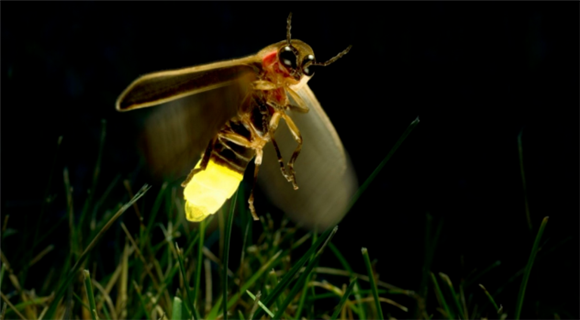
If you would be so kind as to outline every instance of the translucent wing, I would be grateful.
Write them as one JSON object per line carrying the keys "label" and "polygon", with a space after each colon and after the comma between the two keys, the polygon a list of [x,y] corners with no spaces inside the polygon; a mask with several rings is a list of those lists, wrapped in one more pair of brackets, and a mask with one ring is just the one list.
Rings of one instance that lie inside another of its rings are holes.
{"label": "translucent wing", "polygon": [[153,175],[158,178],[185,178],[209,143],[226,121],[236,115],[238,108],[246,97],[251,94],[251,83],[256,77],[256,71],[253,65],[256,59],[252,56],[247,58],[233,60],[177,70],[159,72],[146,75],[137,79],[122,93],[117,101],[117,110],[124,111],[159,105],[158,107],[134,112],[133,116],[144,118],[141,146]]}
{"label": "translucent wing", "polygon": [[145,75],[135,80],[118,98],[116,104],[117,111],[125,111],[157,105],[187,96],[221,87],[226,86],[239,79],[256,74],[255,63],[260,61],[256,55],[244,58],[212,63],[204,65],[174,70],[163,71]]}
{"label": "translucent wing", "polygon": [[[295,163],[296,177],[299,189],[293,190],[292,185],[282,176],[275,152],[271,142],[264,148],[264,159],[258,175],[260,186],[273,203],[284,211],[294,220],[309,228],[318,227],[318,230],[323,230],[333,225],[341,220],[352,196],[356,190],[357,184],[356,176],[337,132],[307,84],[303,84],[296,92],[310,110],[308,113],[288,112],[300,131],[303,139],[303,145],[302,150]],[[280,125],[275,134],[275,139],[278,144],[286,164],[297,144],[288,129],[284,125]]]}

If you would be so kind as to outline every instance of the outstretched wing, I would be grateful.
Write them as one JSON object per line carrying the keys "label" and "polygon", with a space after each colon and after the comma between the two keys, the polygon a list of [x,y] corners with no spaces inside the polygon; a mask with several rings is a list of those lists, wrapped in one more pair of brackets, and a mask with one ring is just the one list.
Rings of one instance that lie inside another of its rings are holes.
{"label": "outstretched wing", "polygon": [[119,111],[125,111],[157,105],[187,96],[222,87],[227,86],[233,82],[246,77],[251,77],[256,74],[256,63],[260,61],[258,57],[254,55],[243,58],[213,63],[187,68],[157,72],[141,76],[125,89],[116,102],[116,109]]}
{"label": "outstretched wing", "polygon": [[126,111],[158,105],[158,107],[133,112],[132,116],[144,119],[140,145],[153,175],[159,179],[168,178],[176,179],[185,178],[207,146],[209,142],[227,121],[237,114],[238,109],[244,98],[251,94],[251,83],[256,77],[255,55],[250,57],[177,70],[158,72],[142,76],[133,82],[119,97],[116,104],[117,111]]}
{"label": "outstretched wing", "polygon": [[[346,213],[346,209],[357,187],[356,176],[347,154],[335,129],[320,104],[307,84],[303,84],[296,92],[311,111],[307,113],[288,112],[298,128],[303,138],[303,146],[294,166],[299,190],[293,190],[292,185],[282,176],[275,152],[271,143],[264,148],[264,159],[258,175],[260,186],[273,203],[289,215],[294,221],[312,229],[316,227],[321,231],[339,222]],[[275,139],[279,146],[286,164],[297,144],[288,129],[281,125],[275,133]]]}

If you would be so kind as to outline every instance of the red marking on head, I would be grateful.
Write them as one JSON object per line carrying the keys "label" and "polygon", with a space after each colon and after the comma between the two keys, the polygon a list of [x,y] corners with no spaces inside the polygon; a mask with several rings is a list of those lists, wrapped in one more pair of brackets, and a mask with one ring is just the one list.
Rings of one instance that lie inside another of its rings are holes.
{"label": "red marking on head", "polygon": [[269,67],[273,65],[273,64],[277,62],[277,51],[272,51],[272,52],[268,54],[262,59],[262,63],[264,67]]}
{"label": "red marking on head", "polygon": [[263,68],[268,71],[276,73],[281,74],[285,77],[289,77],[290,75],[286,70],[286,69],[281,67],[279,63],[276,50],[274,50],[263,57],[262,62]]}

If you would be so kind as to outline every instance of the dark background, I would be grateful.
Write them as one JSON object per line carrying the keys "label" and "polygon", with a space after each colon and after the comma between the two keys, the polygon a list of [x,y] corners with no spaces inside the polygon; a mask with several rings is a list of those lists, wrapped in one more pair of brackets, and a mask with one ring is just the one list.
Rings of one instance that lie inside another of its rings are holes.
{"label": "dark background", "polygon": [[[500,259],[502,264],[481,280],[492,293],[525,265],[539,224],[544,216],[551,216],[542,243],[548,253],[534,266],[528,287],[523,318],[553,317],[555,311],[562,317],[578,318],[578,193],[578,56],[578,3],[316,3],[2,3],[2,213],[11,213],[11,227],[17,229],[36,218],[59,136],[65,136],[53,185],[54,193],[63,191],[60,172],[65,165],[69,168],[75,197],[80,204],[90,186],[99,144],[101,119],[107,119],[107,138],[104,149],[99,192],[118,174],[125,178],[142,169],[135,145],[136,133],[114,109],[115,99],[129,83],[142,74],[246,56],[284,38],[287,14],[293,12],[292,36],[311,45],[319,60],[326,60],[352,43],[352,51],[329,68],[320,69],[309,84],[332,121],[352,159],[361,183],[371,174],[412,120],[419,116],[420,123],[341,224],[334,241],[358,272],[365,273],[359,248],[367,246],[383,281],[408,289],[417,289],[421,278],[426,214],[431,213],[435,223],[444,222],[431,270],[446,273],[456,282],[474,269],[480,270]],[[533,233],[527,227],[517,145],[520,131]],[[515,279],[497,299],[512,314],[521,277]],[[485,298],[477,286],[468,289],[482,302]]]}

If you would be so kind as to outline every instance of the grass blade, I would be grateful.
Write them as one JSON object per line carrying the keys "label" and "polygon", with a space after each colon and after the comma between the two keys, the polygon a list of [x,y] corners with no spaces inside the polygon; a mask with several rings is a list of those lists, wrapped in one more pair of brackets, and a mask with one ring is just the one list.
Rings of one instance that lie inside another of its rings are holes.
{"label": "grass blade", "polygon": [[98,318],[96,305],[92,287],[90,274],[88,270],[85,269],[83,272],[84,276],[85,288],[89,302],[90,312],[91,315],[93,320],[97,320]]}
{"label": "grass blade", "polygon": [[[354,277],[354,273],[347,261],[333,243],[329,243],[329,247],[341,263],[344,269],[348,271],[350,277]],[[359,315],[361,319],[367,319],[365,307],[361,301],[362,299],[361,290],[357,280],[354,286],[354,291],[355,297],[360,306],[360,315]]]}
{"label": "grass blade", "polygon": [[134,280],[133,279],[133,284],[135,291],[136,291],[142,307],[142,311],[143,311],[147,320],[151,319],[150,318],[149,312],[147,310],[146,306],[146,302],[136,281]]}
{"label": "grass blade", "polygon": [[193,300],[193,296],[189,288],[188,282],[187,280],[183,257],[183,253],[176,241],[175,245],[177,253],[179,264],[179,268],[181,272],[183,278],[184,286],[184,294],[187,298],[186,301],[186,305],[191,313],[191,316],[195,319],[201,319],[195,308]]}
{"label": "grass blade", "polygon": [[445,310],[446,316],[449,319],[455,319],[454,315],[452,314],[450,309],[441,290],[437,281],[433,273],[431,271],[430,274],[432,281],[434,285],[434,288],[436,295],[439,299],[438,299],[444,310]]}
{"label": "grass blade", "polygon": [[[305,301],[308,294],[308,286],[303,286],[302,294],[301,294],[299,303],[297,311],[294,317],[295,320],[299,320],[304,306]],[[309,274],[309,275],[305,281],[305,283],[309,283],[311,278],[311,274]]]}
{"label": "grass blade", "polygon": [[306,280],[310,275],[314,266],[316,266],[320,260],[320,255],[317,255],[314,260],[309,263],[296,282],[294,286],[278,310],[273,318],[276,319],[281,319],[283,314],[290,303],[294,298],[298,292],[302,289],[305,284]]}
{"label": "grass blade", "polygon": [[[308,279],[310,279],[312,275],[312,271],[314,267],[318,265],[322,253],[326,247],[330,242],[336,233],[338,227],[334,227],[332,232],[325,241],[314,257],[307,266],[298,279],[288,295],[284,301],[279,308],[274,318],[277,319],[281,318],[285,311],[287,307],[301,289],[304,291],[307,289]],[[316,232],[314,232],[314,236],[316,236]]]}
{"label": "grass blade", "polygon": [[82,210],[81,215],[79,219],[79,227],[83,227],[86,215],[90,207],[92,207],[94,197],[96,192],[96,188],[98,183],[98,177],[99,179],[103,151],[106,134],[106,120],[102,118],[101,123],[101,134],[98,154],[97,155],[97,159],[94,170],[92,179],[93,177],[91,188],[89,189],[89,193]]}
{"label": "grass blade", "polygon": [[494,307],[497,312],[499,313],[499,308],[495,301],[491,295],[482,284],[479,284],[479,285],[483,290],[486,295]]}
{"label": "grass blade", "polygon": [[[246,290],[246,292],[255,302],[258,305],[272,318],[275,318],[274,313],[265,306],[260,300],[260,295],[261,297],[260,291],[257,296],[255,296],[248,290]],[[251,319],[253,318],[253,314],[254,312],[251,313],[249,319]]]}
{"label": "grass blade", "polygon": [[198,300],[198,295],[200,291],[201,273],[201,269],[203,261],[203,253],[205,233],[206,228],[208,219],[205,219],[199,223],[198,234],[194,240],[198,238],[198,246],[197,263],[195,273],[194,287],[193,298],[195,304]]}
{"label": "grass blade", "polygon": [[356,278],[353,278],[350,283],[342,297],[331,318],[332,320],[336,320],[338,317],[344,305],[351,293],[356,283]]}
{"label": "grass blade", "polygon": [[183,319],[182,312],[182,300],[177,296],[175,296],[173,300],[172,312],[172,316],[171,319],[174,320],[179,320]]}
{"label": "grass blade", "polygon": [[372,269],[370,259],[369,257],[367,248],[362,248],[362,253],[367,271],[370,281],[372,291],[378,314],[379,319],[384,319],[383,313],[381,307],[376,283]]}
{"label": "grass blade", "polygon": [[[286,256],[289,252],[285,252],[285,255],[280,249],[275,255],[270,258],[266,264],[262,265],[258,271],[242,286],[240,291],[231,296],[227,302],[228,306],[228,309],[232,307],[238,301],[241,296],[240,292],[244,292],[250,288],[256,281],[261,278],[265,271],[270,269],[278,263],[279,263],[282,257]],[[206,317],[208,319],[214,319],[216,318],[222,303],[223,296],[220,296],[212,308],[210,312]]]}
{"label": "grass blade", "polygon": [[78,269],[89,253],[112,225],[132,204],[142,197],[150,188],[148,185],[144,185],[131,200],[121,207],[109,220],[105,225],[93,239],[68,273],[65,279],[61,284],[58,289],[54,299],[51,303],[49,308],[45,316],[46,319],[53,319],[58,305],[67,290],[68,286],[71,284],[77,273]]}
{"label": "grass blade", "polygon": [[428,318],[426,307],[428,295],[428,286],[431,266],[443,225],[443,219],[440,219],[435,230],[435,234],[433,236],[433,218],[428,212],[426,215],[424,245],[424,260],[422,270],[422,277],[418,291],[419,295],[423,297],[422,300],[417,301],[416,317]]}
{"label": "grass blade", "polygon": [[[238,196],[238,192],[237,190],[231,202],[229,213],[225,220],[226,221],[224,239],[223,264],[222,268],[223,290],[223,301],[227,301],[228,291],[228,269],[230,241],[234,215],[236,202]],[[228,308],[227,303],[223,303],[223,319],[227,320],[227,312]],[[224,209],[224,213],[226,212]]]}
{"label": "grass blade", "polygon": [[[287,250],[284,255],[280,249],[275,255],[270,258],[268,262],[261,267],[241,288],[241,293],[248,289],[259,279],[260,279],[265,271],[270,269],[281,261],[281,257],[287,256],[288,252]],[[223,298],[224,297],[219,297],[219,299],[216,303],[212,309],[210,313],[206,318],[212,318],[212,319],[217,317],[218,309]],[[241,295],[240,296],[239,292],[231,296],[227,302],[228,306],[228,310],[230,308],[237,302]]]}
{"label": "grass blade", "polygon": [[6,268],[6,264],[4,263],[2,263],[0,267],[0,289],[1,291],[4,276]]}
{"label": "grass blade", "polygon": [[376,177],[383,168],[390,158],[391,158],[398,148],[420,121],[418,117],[411,122],[405,131],[397,141],[382,161],[376,168],[372,173],[359,188],[356,193],[353,197],[347,209],[347,213],[351,209],[358,199]]}
{"label": "grass blade", "polygon": [[547,224],[549,217],[545,216],[541,224],[534,242],[531,253],[526,266],[518,295],[516,306],[514,319],[518,320],[520,317],[524,299],[525,292],[531,271],[535,258],[540,246],[540,242],[545,228]]}
{"label": "grass blade", "polygon": [[152,233],[153,227],[155,220],[155,218],[162,204],[164,199],[164,195],[167,188],[168,184],[167,182],[164,182],[161,187],[154,202],[154,203],[149,215],[145,234],[148,236]]}
{"label": "grass blade", "polygon": [[[294,319],[296,320],[300,319],[306,298],[308,294],[308,289],[309,289],[308,285],[304,285],[306,286],[303,286],[302,291],[298,305],[298,308],[294,316]],[[317,232],[318,231],[314,230],[312,239],[312,243],[313,245],[316,241],[317,237]],[[305,281],[306,284],[310,283],[310,279],[312,278],[313,274],[314,273],[309,273]],[[277,306],[280,310],[280,306],[277,299]],[[314,291],[312,287],[311,290],[312,295],[314,295]],[[311,261],[315,258],[313,257],[312,256]]]}
{"label": "grass blade", "polygon": [[18,311],[16,307],[12,304],[4,294],[5,293],[0,292],[0,297],[1,295],[2,300],[4,300],[5,304],[7,304],[21,319],[26,320],[27,318]]}
{"label": "grass blade", "polygon": [[464,315],[464,312],[455,290],[451,281],[449,277],[445,274],[440,272],[439,275],[442,280],[448,285],[452,297],[458,312],[458,317],[459,319],[461,315]]}
{"label": "grass blade", "polygon": [[[304,254],[280,281],[279,283],[272,291],[264,301],[264,305],[269,306],[275,301],[278,297],[288,286],[294,277],[300,270],[304,265],[310,258],[316,249],[324,242],[330,238],[330,236],[336,233],[338,226],[333,227],[335,228],[330,228],[325,231],[317,240],[308,251]],[[260,309],[261,310],[257,310],[255,317],[260,318],[264,312]]]}

